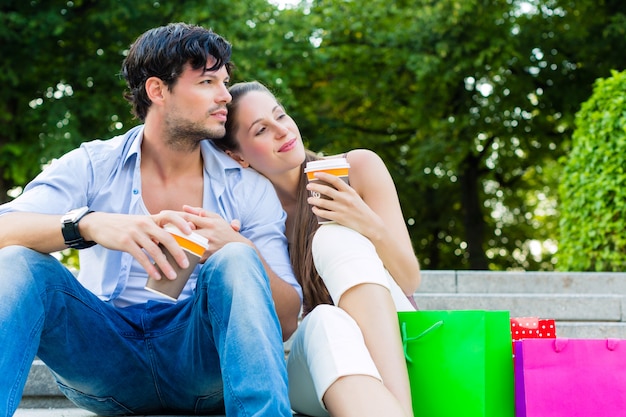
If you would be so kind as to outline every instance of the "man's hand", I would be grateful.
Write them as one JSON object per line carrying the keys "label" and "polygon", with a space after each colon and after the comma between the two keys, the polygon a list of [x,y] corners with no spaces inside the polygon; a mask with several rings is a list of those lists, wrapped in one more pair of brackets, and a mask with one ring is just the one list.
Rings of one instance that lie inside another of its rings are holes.
{"label": "man's hand", "polygon": [[161,279],[158,269],[152,263],[151,258],[166,275],[170,279],[175,279],[176,275],[174,270],[167,260],[165,255],[159,246],[160,243],[170,252],[180,267],[184,268],[188,267],[188,259],[183,250],[169,233],[162,228],[169,223],[176,226],[184,233],[191,233],[192,228],[187,219],[186,213],[171,211],[164,211],[156,215],[151,216],[133,215],[94,212],[84,217],[79,224],[80,233],[87,240],[91,240],[109,249],[128,252],[143,266],[150,276],[156,279]]}

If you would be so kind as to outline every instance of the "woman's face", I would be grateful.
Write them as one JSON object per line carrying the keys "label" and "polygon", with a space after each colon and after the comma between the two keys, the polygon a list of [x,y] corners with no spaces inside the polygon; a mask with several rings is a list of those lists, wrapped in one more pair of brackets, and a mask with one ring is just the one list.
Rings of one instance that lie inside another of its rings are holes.
{"label": "woman's face", "polygon": [[241,97],[238,105],[235,136],[240,148],[235,154],[253,168],[270,179],[291,170],[299,168],[305,157],[305,152],[300,133],[295,121],[290,117],[272,95],[261,91],[251,91]]}

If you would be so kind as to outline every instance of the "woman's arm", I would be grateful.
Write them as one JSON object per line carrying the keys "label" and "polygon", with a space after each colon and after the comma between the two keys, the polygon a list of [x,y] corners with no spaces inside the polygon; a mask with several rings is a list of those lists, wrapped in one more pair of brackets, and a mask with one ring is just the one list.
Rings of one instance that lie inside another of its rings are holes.
{"label": "woman's arm", "polygon": [[312,210],[323,217],[331,219],[362,234],[372,242],[383,263],[406,295],[413,295],[420,283],[420,268],[412,246],[407,228],[405,224],[395,186],[390,174],[381,158],[370,150],[352,150],[347,155],[347,159],[350,164],[349,180],[350,188],[341,181],[323,174],[321,180],[329,182],[336,187],[337,191],[319,185],[309,185],[309,187],[323,187],[325,188],[316,190],[323,194],[328,194],[333,200],[310,198],[309,202],[316,206]]}

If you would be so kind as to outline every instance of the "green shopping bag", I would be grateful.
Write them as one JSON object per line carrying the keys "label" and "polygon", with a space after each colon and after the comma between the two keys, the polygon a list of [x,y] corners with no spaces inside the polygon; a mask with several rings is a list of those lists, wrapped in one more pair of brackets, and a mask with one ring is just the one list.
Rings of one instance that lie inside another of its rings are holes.
{"label": "green shopping bag", "polygon": [[515,417],[514,394],[514,381],[509,311],[458,310],[454,311],[419,311],[398,313],[410,380],[413,408],[416,417]]}

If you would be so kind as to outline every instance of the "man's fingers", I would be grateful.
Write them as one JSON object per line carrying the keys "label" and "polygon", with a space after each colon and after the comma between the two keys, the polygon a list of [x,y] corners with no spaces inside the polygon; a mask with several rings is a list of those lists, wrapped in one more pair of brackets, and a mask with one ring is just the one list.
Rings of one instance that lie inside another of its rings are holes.
{"label": "man's fingers", "polygon": [[[146,237],[138,244],[143,248],[142,252],[147,255],[148,267],[144,266],[151,276],[159,279],[160,275],[159,270],[169,279],[176,279],[176,273],[164,251],[169,251],[172,257],[178,263],[188,263],[188,259],[182,248],[178,244],[174,238],[167,232],[163,230],[163,233],[159,233],[160,236],[155,236],[151,239]],[[151,258],[158,268],[148,259]],[[149,273],[153,270],[153,274]]]}

